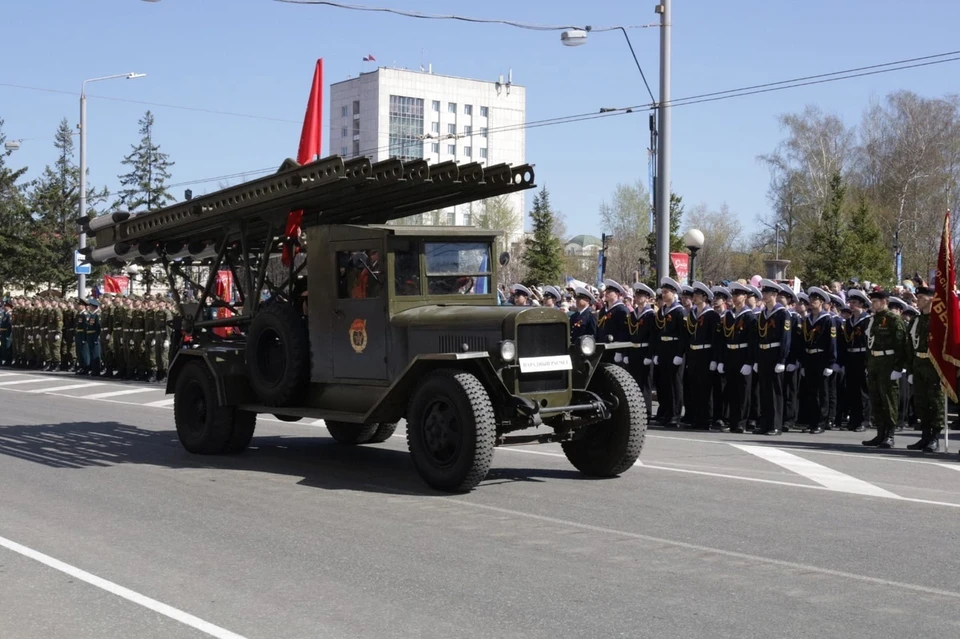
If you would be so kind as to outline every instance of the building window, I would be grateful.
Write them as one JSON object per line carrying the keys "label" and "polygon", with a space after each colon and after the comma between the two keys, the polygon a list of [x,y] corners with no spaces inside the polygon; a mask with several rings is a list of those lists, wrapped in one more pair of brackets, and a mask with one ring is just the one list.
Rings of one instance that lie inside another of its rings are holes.
{"label": "building window", "polygon": [[436,100],[432,101],[432,111],[437,112],[441,111],[440,110],[440,101]]}
{"label": "building window", "polygon": [[454,144],[450,144],[448,145],[447,146],[447,153],[451,155],[456,155],[456,145]]}
{"label": "building window", "polygon": [[431,146],[431,152],[437,154],[439,154],[439,143],[432,143]]}
{"label": "building window", "polygon": [[357,101],[353,101],[353,114],[356,115],[360,113],[360,102],[358,99]]}
{"label": "building window", "polygon": [[449,211],[447,214],[447,225],[452,225],[450,226],[456,225],[456,215],[455,211]]}
{"label": "building window", "polygon": [[389,157],[405,159],[418,158],[423,158],[423,148],[422,137],[424,129],[424,99],[418,98],[390,95],[389,108],[390,125],[389,132]]}
{"label": "building window", "polygon": [[470,146],[465,146],[464,149],[464,153],[465,157],[472,157],[472,147]]}
{"label": "building window", "polygon": [[466,226],[472,226],[472,214],[468,212],[467,212],[463,214],[463,219],[465,227]]}
{"label": "building window", "polygon": [[454,115],[457,111],[456,110],[457,106],[456,103],[448,103],[448,112],[450,113],[454,113]]}
{"label": "building window", "polygon": [[485,159],[487,158],[487,148],[479,148],[480,158]]}
{"label": "building window", "polygon": [[480,109],[480,113],[481,117],[488,117],[488,115],[489,111],[487,106],[481,106]]}
{"label": "building window", "polygon": [[345,105],[341,107],[341,116],[344,117],[348,117],[349,113],[348,107]]}
{"label": "building window", "polygon": [[472,105],[468,104],[464,105],[464,114],[467,115],[472,115]]}
{"label": "building window", "polygon": [[465,126],[464,129],[464,136],[468,136],[472,135],[472,126]]}
{"label": "building window", "polygon": [[448,134],[452,134],[455,135],[456,133],[456,125],[454,124],[448,124],[447,129]]}
{"label": "building window", "polygon": [[359,141],[354,141],[353,144],[353,156],[356,157],[360,155],[360,148]]}
{"label": "building window", "polygon": [[482,138],[487,138],[488,136],[488,128],[483,126],[480,130],[480,134]]}
{"label": "building window", "polygon": [[434,133],[439,133],[439,122],[432,122],[431,125],[431,131]]}
{"label": "building window", "polygon": [[344,138],[348,137],[348,128],[346,127],[342,127],[341,130],[341,137]]}
{"label": "building window", "polygon": [[348,153],[348,147],[346,146],[342,146],[340,150],[340,155],[345,157]]}

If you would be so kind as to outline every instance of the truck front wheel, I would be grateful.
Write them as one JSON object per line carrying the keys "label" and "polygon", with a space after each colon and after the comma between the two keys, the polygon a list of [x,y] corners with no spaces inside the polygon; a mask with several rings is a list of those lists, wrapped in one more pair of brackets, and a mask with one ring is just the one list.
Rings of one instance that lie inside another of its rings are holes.
{"label": "truck front wheel", "polygon": [[415,392],[408,408],[407,421],[407,443],[413,462],[424,481],[432,487],[443,491],[462,492],[471,490],[486,476],[492,461],[496,432],[495,415],[489,395],[480,381],[471,373],[448,369],[433,372],[424,379]]}
{"label": "truck front wheel", "polygon": [[601,423],[586,427],[578,439],[561,443],[564,453],[573,466],[586,475],[597,477],[610,477],[618,475],[629,469],[638,459],[644,443],[646,427],[646,414],[644,401],[641,390],[629,372],[616,364],[601,364],[591,380],[589,389],[613,405],[611,418]]}
{"label": "truck front wheel", "polygon": [[177,433],[181,443],[188,452],[199,454],[216,454],[226,452],[240,452],[249,445],[255,428],[256,414],[220,404],[216,393],[215,380],[206,365],[200,361],[193,361],[186,364],[177,378],[174,399],[174,414]]}

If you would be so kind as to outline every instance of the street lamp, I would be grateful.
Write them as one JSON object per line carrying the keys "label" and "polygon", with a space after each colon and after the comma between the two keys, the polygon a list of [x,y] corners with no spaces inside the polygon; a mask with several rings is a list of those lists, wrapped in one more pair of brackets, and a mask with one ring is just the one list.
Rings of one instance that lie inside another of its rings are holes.
{"label": "street lamp", "polygon": [[696,280],[695,271],[696,257],[698,252],[703,246],[705,237],[699,229],[690,229],[684,235],[683,240],[691,255],[688,276],[688,284],[692,285],[692,283]]}
{"label": "street lamp", "polygon": [[4,147],[6,151],[10,152],[18,150],[21,146],[21,140],[12,140],[5,142]]}
{"label": "street lamp", "polygon": [[[79,185],[79,218],[83,218],[86,214],[86,104],[85,85],[89,83],[119,78],[134,79],[145,77],[147,74],[130,72],[130,73],[112,75],[85,80],[82,84],[80,100],[80,165],[79,170],[80,174]],[[86,295],[86,278],[85,274],[78,274],[78,297],[84,299]],[[80,229],[79,238],[79,247],[82,251],[86,246],[86,233]]]}

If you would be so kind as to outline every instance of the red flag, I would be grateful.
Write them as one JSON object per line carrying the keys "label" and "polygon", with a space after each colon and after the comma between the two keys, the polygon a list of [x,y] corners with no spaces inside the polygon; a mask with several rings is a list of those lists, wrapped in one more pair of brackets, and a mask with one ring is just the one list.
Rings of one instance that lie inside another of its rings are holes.
{"label": "red flag", "polygon": [[108,275],[104,275],[104,288],[103,292],[106,293],[122,294],[123,291],[119,282],[118,278]]}
{"label": "red flag", "polygon": [[955,286],[955,266],[952,251],[950,227],[950,214],[947,210],[944,221],[935,282],[935,293],[932,304],[928,343],[931,360],[939,375],[946,394],[952,401],[957,402],[957,368],[960,363],[960,305]]}
{"label": "red flag", "polygon": [[[315,161],[321,152],[323,92],[323,58],[317,60],[312,86],[304,119],[297,159],[301,165]],[[291,211],[287,219],[285,232],[286,238],[298,238],[303,214],[303,210]],[[282,250],[282,261],[284,265],[289,265],[296,254],[300,250],[299,245],[294,242],[293,251],[290,251],[290,243],[285,243]]]}

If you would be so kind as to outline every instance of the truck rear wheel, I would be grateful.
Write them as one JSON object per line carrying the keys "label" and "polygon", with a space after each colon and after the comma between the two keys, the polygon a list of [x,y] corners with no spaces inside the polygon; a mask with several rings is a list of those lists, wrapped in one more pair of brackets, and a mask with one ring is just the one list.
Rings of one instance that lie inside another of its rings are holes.
{"label": "truck rear wheel", "polygon": [[174,399],[174,415],[178,438],[187,451],[198,454],[216,454],[224,452],[240,452],[248,446],[254,433],[256,414],[220,404],[216,394],[215,380],[206,365],[200,361],[193,361],[186,364],[177,378]]}
{"label": "truck rear wheel", "polygon": [[379,423],[376,431],[370,439],[366,443],[374,444],[375,443],[381,443],[387,441],[395,432],[398,426],[398,424],[394,422],[390,423]]}
{"label": "truck rear wheel", "polygon": [[601,423],[586,427],[580,438],[562,443],[563,451],[570,462],[585,475],[600,477],[611,477],[621,474],[633,466],[640,454],[644,443],[646,428],[646,414],[644,401],[641,390],[629,372],[616,364],[601,364],[591,380],[589,389],[604,399],[614,403],[611,418]]}
{"label": "truck rear wheel", "polygon": [[372,424],[358,424],[326,420],[325,425],[334,440],[341,444],[350,445],[357,445],[366,443],[375,435],[378,426],[376,423]]}
{"label": "truck rear wheel", "polygon": [[495,416],[489,395],[480,381],[471,373],[454,370],[438,370],[426,377],[416,390],[408,408],[407,419],[407,443],[413,462],[424,481],[432,487],[443,491],[462,492],[471,490],[486,476],[492,461],[496,432]]}

